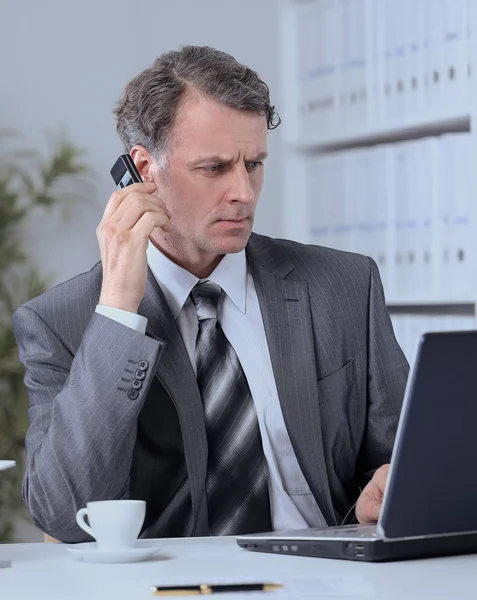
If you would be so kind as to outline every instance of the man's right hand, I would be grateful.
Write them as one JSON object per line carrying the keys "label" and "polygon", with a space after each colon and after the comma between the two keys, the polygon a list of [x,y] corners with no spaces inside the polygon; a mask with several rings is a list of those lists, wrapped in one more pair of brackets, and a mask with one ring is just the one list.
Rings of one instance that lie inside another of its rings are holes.
{"label": "man's right hand", "polygon": [[145,293],[147,274],[147,262],[146,251],[149,237],[156,227],[170,231],[170,215],[162,200],[152,194],[157,189],[153,182],[148,183],[136,183],[113,193],[109,200],[97,231],[103,270],[103,279],[99,304],[137,313],[138,307]]}

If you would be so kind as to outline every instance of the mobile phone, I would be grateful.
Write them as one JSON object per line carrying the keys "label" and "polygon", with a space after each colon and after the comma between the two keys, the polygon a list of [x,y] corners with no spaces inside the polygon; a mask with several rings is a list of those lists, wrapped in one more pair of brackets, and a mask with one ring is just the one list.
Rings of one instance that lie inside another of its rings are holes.
{"label": "mobile phone", "polygon": [[118,189],[121,189],[134,183],[142,183],[142,179],[130,155],[128,154],[123,154],[116,161],[110,171],[112,177]]}

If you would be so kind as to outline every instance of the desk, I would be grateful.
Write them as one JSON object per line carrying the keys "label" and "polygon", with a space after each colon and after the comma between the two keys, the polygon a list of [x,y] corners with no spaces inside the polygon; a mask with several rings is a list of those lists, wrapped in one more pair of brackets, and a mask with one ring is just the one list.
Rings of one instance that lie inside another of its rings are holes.
{"label": "desk", "polygon": [[[154,584],[167,584],[192,579],[207,582],[222,578],[273,581],[287,578],[339,576],[370,582],[376,593],[370,596],[332,596],[336,600],[340,598],[378,598],[382,600],[477,599],[477,555],[377,564],[358,563],[346,561],[254,553],[239,549],[233,538],[158,539],[161,550],[158,556],[146,562],[120,565],[88,564],[75,560],[63,544],[18,544],[0,545],[0,560],[12,559],[12,568],[0,569],[0,600],[155,600],[149,589]],[[283,591],[266,593],[219,594],[213,597],[219,600],[230,598],[245,598],[249,600],[281,600],[297,597]],[[314,595],[300,597],[308,599],[325,597]]]}

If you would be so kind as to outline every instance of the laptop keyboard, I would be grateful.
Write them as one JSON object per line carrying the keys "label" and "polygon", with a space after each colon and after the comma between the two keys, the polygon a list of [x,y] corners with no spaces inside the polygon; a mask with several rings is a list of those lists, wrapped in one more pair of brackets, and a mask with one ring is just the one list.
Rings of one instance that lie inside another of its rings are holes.
{"label": "laptop keyboard", "polygon": [[325,530],[319,530],[323,535],[323,532],[327,536],[333,536],[340,537],[347,536],[365,538],[371,538],[379,537],[376,529],[376,525],[368,525],[353,524],[349,525],[346,525],[334,527],[330,527]]}

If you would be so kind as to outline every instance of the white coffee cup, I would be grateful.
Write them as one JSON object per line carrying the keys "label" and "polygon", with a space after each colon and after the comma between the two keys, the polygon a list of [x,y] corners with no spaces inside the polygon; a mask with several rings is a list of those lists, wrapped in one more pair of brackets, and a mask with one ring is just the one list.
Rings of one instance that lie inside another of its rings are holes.
{"label": "white coffee cup", "polygon": [[[112,500],[108,501],[98,501],[88,502],[86,507],[77,511],[76,520],[79,526],[96,540],[99,549],[125,549],[133,547],[137,539],[144,521],[146,504],[143,500]],[[84,521],[86,516],[88,517],[89,525]]]}

